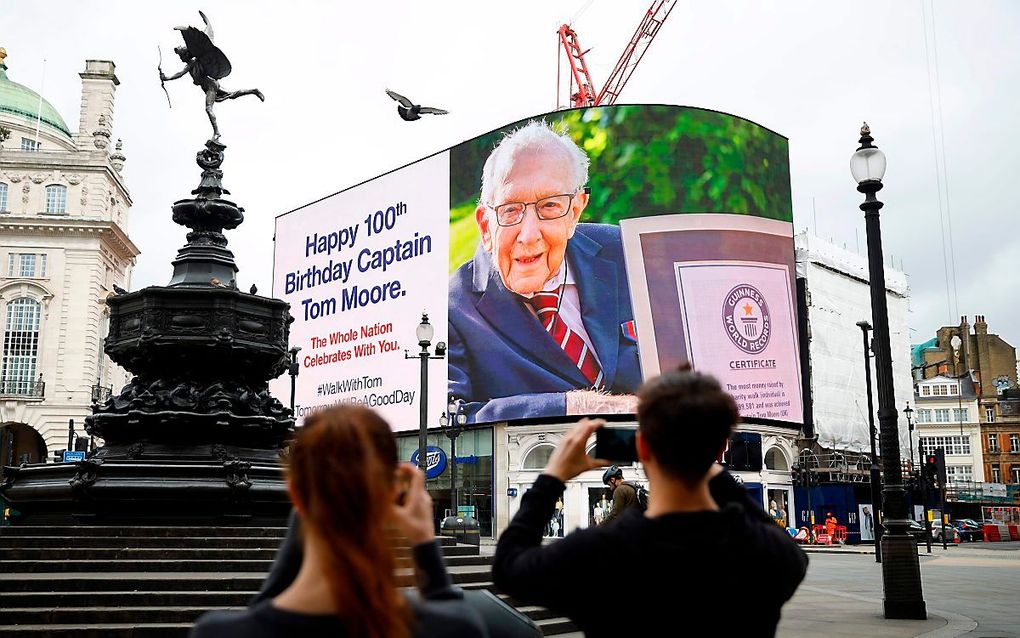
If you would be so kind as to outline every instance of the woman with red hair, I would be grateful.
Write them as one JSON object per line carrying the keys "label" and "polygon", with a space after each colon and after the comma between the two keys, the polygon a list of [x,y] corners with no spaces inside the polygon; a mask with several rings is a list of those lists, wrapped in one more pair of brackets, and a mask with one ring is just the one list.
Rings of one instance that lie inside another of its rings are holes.
{"label": "woman with red hair", "polygon": [[[372,410],[355,406],[344,406],[316,413],[298,431],[290,448],[287,475],[289,491],[295,510],[288,533],[271,572],[253,606],[243,612],[214,612],[202,617],[192,632],[193,638],[222,637],[276,638],[281,636],[384,638],[488,635],[478,613],[464,602],[461,590],[452,586],[434,536],[431,498],[425,490],[424,476],[413,464],[398,464],[396,443],[388,424]],[[419,597],[405,596],[398,588],[395,551],[399,533],[410,543],[421,583]]]}

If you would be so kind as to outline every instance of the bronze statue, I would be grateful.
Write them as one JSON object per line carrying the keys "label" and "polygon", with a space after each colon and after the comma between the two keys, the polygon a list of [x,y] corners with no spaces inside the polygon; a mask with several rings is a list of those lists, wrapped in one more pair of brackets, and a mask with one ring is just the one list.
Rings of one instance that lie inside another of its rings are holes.
{"label": "bronze statue", "polygon": [[205,14],[198,11],[206,26],[204,31],[191,26],[174,28],[180,31],[185,44],[174,49],[186,66],[177,73],[167,77],[160,68],[159,72],[162,82],[174,80],[190,74],[194,83],[202,88],[205,93],[205,107],[214,132],[213,141],[219,141],[220,134],[213,108],[215,103],[248,95],[253,95],[264,101],[264,95],[258,88],[231,92],[223,89],[217,81],[231,74],[231,64],[225,55],[213,42],[213,30]]}

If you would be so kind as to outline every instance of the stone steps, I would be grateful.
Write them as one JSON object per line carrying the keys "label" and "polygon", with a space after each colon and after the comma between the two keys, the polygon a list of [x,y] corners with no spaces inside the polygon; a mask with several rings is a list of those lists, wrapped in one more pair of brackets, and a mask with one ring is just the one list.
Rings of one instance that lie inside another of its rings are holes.
{"label": "stone steps", "polygon": [[124,606],[138,608],[164,605],[172,607],[191,606],[225,608],[246,606],[258,592],[254,589],[249,591],[135,591],[119,589],[111,591],[71,592],[36,591],[24,592],[0,592],[0,609],[25,608],[47,606],[66,608],[82,607],[87,604],[98,607]]}
{"label": "stone steps", "polygon": [[[286,530],[281,527],[164,527],[65,526],[59,527],[8,527],[0,529],[0,636],[57,636],[131,638],[138,637],[186,637],[194,621],[206,611],[245,608],[258,591]],[[480,554],[479,546],[458,544],[453,538],[439,539],[452,580],[464,589],[496,591],[491,581],[492,556]],[[538,623],[546,636],[576,631],[574,625],[541,607],[514,605]],[[413,573],[408,564],[408,549],[401,550],[400,581],[410,585]]]}

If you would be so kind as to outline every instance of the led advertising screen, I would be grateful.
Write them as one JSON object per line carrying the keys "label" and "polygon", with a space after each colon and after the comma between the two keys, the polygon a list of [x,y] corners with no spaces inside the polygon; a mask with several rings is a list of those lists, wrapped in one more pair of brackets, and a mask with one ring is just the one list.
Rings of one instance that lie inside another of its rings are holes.
{"label": "led advertising screen", "polygon": [[[802,420],[794,291],[792,220],[787,139],[743,118],[701,109],[658,105],[629,105],[560,111],[518,122],[277,217],[273,294],[292,304],[292,343],[301,348],[295,401],[298,418],[333,404],[360,403],[380,410],[397,430],[418,428],[422,373],[417,329],[425,311],[433,332],[431,353],[443,341],[442,359],[428,358],[428,421],[432,426],[453,400],[473,423],[634,412],[634,393],[643,379],[686,362],[717,376],[737,399],[745,416],[798,423]],[[289,396],[289,379],[282,378],[272,388],[279,398]]]}

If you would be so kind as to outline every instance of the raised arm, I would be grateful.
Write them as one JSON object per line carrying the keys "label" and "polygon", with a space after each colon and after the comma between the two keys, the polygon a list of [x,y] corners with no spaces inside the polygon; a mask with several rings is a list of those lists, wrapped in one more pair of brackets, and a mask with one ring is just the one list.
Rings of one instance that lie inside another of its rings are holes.
{"label": "raised arm", "polygon": [[189,72],[192,66],[192,62],[188,62],[182,70],[175,74],[167,76],[160,70],[160,77],[162,81],[170,81],[181,78]]}

